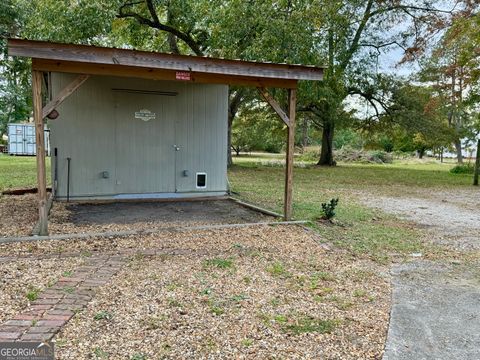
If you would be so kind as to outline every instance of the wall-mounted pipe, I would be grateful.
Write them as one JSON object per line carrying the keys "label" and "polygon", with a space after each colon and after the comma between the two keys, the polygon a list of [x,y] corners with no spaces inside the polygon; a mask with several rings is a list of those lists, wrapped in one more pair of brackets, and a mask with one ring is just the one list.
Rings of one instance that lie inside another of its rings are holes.
{"label": "wall-mounted pipe", "polygon": [[55,156],[54,163],[54,175],[53,190],[52,188],[53,193],[53,197],[55,198],[57,194],[58,184],[58,149],[56,146],[54,149],[54,158]]}
{"label": "wall-mounted pipe", "polygon": [[71,158],[69,157],[67,157],[67,202],[69,202],[70,194],[70,170]]}

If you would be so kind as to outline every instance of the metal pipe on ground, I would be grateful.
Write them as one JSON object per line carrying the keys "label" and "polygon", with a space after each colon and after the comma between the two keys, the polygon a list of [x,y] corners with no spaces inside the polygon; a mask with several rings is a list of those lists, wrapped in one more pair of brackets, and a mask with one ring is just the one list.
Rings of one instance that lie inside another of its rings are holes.
{"label": "metal pipe on ground", "polygon": [[283,218],[283,215],[260,207],[255,205],[250,204],[233,197],[229,197],[229,199],[235,202],[240,205],[253,210],[264,214],[267,215],[279,218]]}
{"label": "metal pipe on ground", "polygon": [[202,225],[198,226],[188,226],[156,228],[141,230],[131,230],[107,232],[76,233],[41,236],[6,237],[2,238],[0,236],[0,244],[3,244],[19,242],[26,242],[48,240],[62,240],[85,239],[103,237],[123,237],[133,235],[143,235],[160,233],[165,232],[200,231],[205,230],[225,229],[258,226],[270,226],[293,225],[304,225],[309,223],[309,221],[271,221],[269,222],[243,223],[233,224]]}

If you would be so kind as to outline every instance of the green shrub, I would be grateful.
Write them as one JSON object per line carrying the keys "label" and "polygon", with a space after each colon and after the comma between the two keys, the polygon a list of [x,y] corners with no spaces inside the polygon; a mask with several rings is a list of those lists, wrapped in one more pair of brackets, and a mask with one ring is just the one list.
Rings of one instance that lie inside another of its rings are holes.
{"label": "green shrub", "polygon": [[94,315],[94,320],[111,320],[113,317],[112,313],[111,313],[108,311],[103,310],[98,312]]}
{"label": "green shrub", "polygon": [[147,359],[146,355],[145,355],[142,353],[134,353],[136,354],[132,355],[130,359],[133,360],[145,360]]}
{"label": "green shrub", "polygon": [[319,333],[323,334],[327,333],[331,333],[339,323],[339,320],[328,319],[324,320],[307,317],[303,317],[299,319],[295,319],[292,323],[288,323],[282,326],[283,331],[290,333],[294,335],[299,335],[305,333]]}
{"label": "green shrub", "polygon": [[321,204],[322,210],[322,216],[321,218],[325,220],[329,220],[333,218],[335,215],[335,209],[338,204],[339,198],[335,198],[330,200],[330,202]]}
{"label": "green shrub", "polygon": [[364,144],[362,137],[357,131],[350,129],[341,129],[337,131],[336,130],[333,142],[334,149],[340,149],[346,147],[357,149],[361,149]]}
{"label": "green shrub", "polygon": [[296,157],[296,161],[297,160],[308,162],[316,162],[319,160],[320,154],[320,147],[316,147],[310,146],[312,147],[306,147],[303,152],[300,156]]}
{"label": "green shrub", "polygon": [[38,289],[30,285],[29,290],[26,295],[27,299],[30,301],[34,301],[38,299],[38,296],[40,292],[40,289]]}
{"label": "green shrub", "polygon": [[450,173],[457,174],[473,174],[475,169],[473,165],[469,164],[460,164],[458,165],[457,165],[450,170]]}
{"label": "green shrub", "polygon": [[214,259],[209,259],[204,261],[204,265],[208,267],[215,267],[220,269],[224,269],[233,268],[234,266],[233,259],[229,258],[225,259],[221,258],[212,258]]}

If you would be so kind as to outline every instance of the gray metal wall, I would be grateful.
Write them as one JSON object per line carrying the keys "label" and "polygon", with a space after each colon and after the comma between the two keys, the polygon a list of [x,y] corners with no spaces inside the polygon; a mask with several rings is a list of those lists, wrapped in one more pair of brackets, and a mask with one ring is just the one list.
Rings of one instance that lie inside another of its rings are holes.
{"label": "gray metal wall", "polygon": [[[67,193],[67,158],[71,158],[70,183],[70,197],[75,198],[125,198],[186,197],[224,194],[227,189],[226,171],[228,87],[223,85],[197,84],[178,82],[150,81],[138,79],[92,76],[58,108],[60,115],[56,120],[49,121],[52,156],[52,180],[57,166],[57,198],[65,198]],[[53,96],[71,81],[76,75],[53,73],[51,78]],[[146,109],[155,113],[155,118],[145,122],[135,117],[135,112]],[[196,172],[207,172],[207,186],[203,189],[196,188]],[[143,90],[144,94],[125,90]],[[58,152],[56,161],[54,155],[55,147]]]}

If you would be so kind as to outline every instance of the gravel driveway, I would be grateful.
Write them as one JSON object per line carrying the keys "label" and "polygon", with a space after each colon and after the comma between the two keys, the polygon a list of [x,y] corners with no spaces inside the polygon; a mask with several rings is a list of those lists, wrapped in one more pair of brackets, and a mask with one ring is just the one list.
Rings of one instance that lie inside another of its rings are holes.
{"label": "gravel driveway", "polygon": [[480,320],[480,274],[478,270],[478,255],[480,248],[480,191],[476,189],[457,190],[432,192],[425,194],[410,194],[404,197],[367,197],[363,200],[367,205],[415,222],[425,228],[432,242],[463,253],[468,261],[456,260],[449,263],[433,262],[421,259],[402,264],[395,264],[392,269],[393,288],[391,317],[384,359],[389,360],[406,359],[480,359]]}

